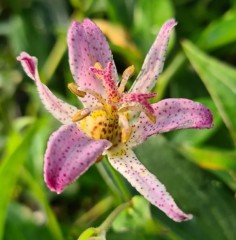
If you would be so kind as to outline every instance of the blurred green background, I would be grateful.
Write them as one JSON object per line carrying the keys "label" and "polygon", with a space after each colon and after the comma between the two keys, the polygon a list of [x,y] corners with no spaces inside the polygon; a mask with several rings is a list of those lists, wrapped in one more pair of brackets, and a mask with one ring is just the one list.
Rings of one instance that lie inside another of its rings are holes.
{"label": "blurred green background", "polygon": [[107,239],[116,240],[124,239],[199,240],[236,240],[236,202],[235,198],[236,184],[236,67],[236,0],[231,0],[100,0],[1,0],[0,7],[0,160],[0,240],[77,239],[83,230],[91,226],[98,226],[114,208],[123,202],[124,198],[117,186],[117,181],[123,188],[123,192],[128,192],[131,196],[137,194],[118,173],[110,177],[110,166],[105,162],[95,165],[75,183],[59,196],[47,190],[43,180],[43,157],[48,137],[60,125],[42,106],[33,83],[23,72],[15,57],[23,50],[39,58],[39,69],[41,77],[53,92],[75,106],[79,105],[75,97],[67,89],[66,84],[73,81],[69,70],[66,40],[67,29],[72,19],[81,20],[87,16],[96,21],[108,38],[120,75],[128,65],[135,65],[137,75],[144,58],[162,24],[168,19],[174,17],[178,23],[170,43],[164,70],[154,91],[158,93],[157,100],[168,97],[187,98],[201,102],[210,108],[214,114],[214,128],[210,130],[181,130],[153,137],[147,142],[135,150],[139,159],[163,182],[178,204],[183,210],[194,214],[194,220],[182,223],[176,223],[166,217],[163,213],[139,197],[134,207],[126,210],[116,219],[107,235]]}

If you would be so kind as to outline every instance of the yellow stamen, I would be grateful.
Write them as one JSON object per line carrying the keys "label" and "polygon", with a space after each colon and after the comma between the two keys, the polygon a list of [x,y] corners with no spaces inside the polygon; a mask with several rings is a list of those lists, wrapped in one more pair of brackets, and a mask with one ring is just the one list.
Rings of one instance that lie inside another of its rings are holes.
{"label": "yellow stamen", "polygon": [[99,102],[104,106],[108,105],[107,104],[106,100],[99,94],[94,91],[90,89],[86,90],[87,94],[88,93],[98,100],[98,102]]}
{"label": "yellow stamen", "polygon": [[74,94],[79,97],[83,97],[82,98],[86,95],[86,92],[79,90],[77,85],[74,83],[69,83],[68,86],[69,90]]}
{"label": "yellow stamen", "polygon": [[95,68],[102,70],[103,69],[101,63],[100,62],[96,62],[94,65]]}
{"label": "yellow stamen", "polygon": [[146,115],[153,124],[157,123],[156,122],[156,116],[152,114],[145,112]]}
{"label": "yellow stamen", "polygon": [[126,106],[121,108],[118,110],[121,114],[122,113],[129,111],[139,111],[139,110],[138,106]]}
{"label": "yellow stamen", "polygon": [[122,143],[126,143],[129,139],[131,135],[132,131],[132,127],[128,127],[130,128],[122,128],[121,133],[121,139]]}
{"label": "yellow stamen", "polygon": [[133,76],[135,69],[133,65],[132,65],[127,68],[125,70],[122,75],[122,79],[120,85],[118,89],[119,93],[123,93],[128,80]]}
{"label": "yellow stamen", "polygon": [[72,116],[72,122],[76,122],[81,120],[86,117],[90,114],[90,110],[86,109],[81,109],[83,110],[80,110],[75,114]]}
{"label": "yellow stamen", "polygon": [[[124,107],[123,107],[120,109],[119,110],[120,114],[121,113],[128,111],[136,111],[140,110],[138,108],[138,106],[126,106]],[[143,109],[143,110],[145,114],[154,125],[156,122],[156,116],[148,112],[147,110]]]}
{"label": "yellow stamen", "polygon": [[[101,70],[103,70],[103,68],[100,62],[96,62],[94,65],[95,68]],[[97,78],[97,79],[102,80],[102,77],[100,75],[96,74],[95,74]]]}
{"label": "yellow stamen", "polygon": [[131,135],[132,131],[132,127],[129,126],[128,116],[126,115],[129,115],[125,112],[126,113],[120,113],[119,111],[119,117],[120,123],[121,123],[123,127],[121,129],[121,141],[122,143],[126,143],[129,139]]}

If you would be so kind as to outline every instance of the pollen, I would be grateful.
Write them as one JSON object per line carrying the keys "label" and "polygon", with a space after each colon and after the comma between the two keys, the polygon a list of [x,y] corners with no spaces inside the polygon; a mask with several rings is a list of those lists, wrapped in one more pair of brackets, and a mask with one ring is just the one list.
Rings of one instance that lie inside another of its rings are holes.
{"label": "pollen", "polygon": [[135,69],[133,65],[132,65],[127,68],[125,70],[122,75],[122,79],[121,81],[118,89],[119,93],[123,93],[125,89],[125,87],[129,79],[134,75]]}
{"label": "pollen", "polygon": [[122,143],[126,143],[129,139],[131,135],[132,131],[132,129],[130,126],[128,129],[122,128],[121,135],[121,139]]}
{"label": "pollen", "polygon": [[153,124],[157,123],[156,122],[156,118],[154,114],[146,113],[146,115]]}
{"label": "pollen", "polygon": [[69,90],[74,94],[79,97],[83,97],[82,98],[86,95],[86,92],[79,90],[77,85],[74,83],[69,83],[68,86]]}
{"label": "pollen", "polygon": [[72,116],[72,122],[76,122],[81,120],[86,117],[90,114],[90,110],[85,108],[86,109],[79,110],[76,114]]}

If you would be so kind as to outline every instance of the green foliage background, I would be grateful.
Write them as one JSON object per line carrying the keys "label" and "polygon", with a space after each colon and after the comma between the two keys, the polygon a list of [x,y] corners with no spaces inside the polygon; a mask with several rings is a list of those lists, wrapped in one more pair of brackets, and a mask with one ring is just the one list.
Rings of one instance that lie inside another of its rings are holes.
{"label": "green foliage background", "polygon": [[39,100],[34,84],[23,72],[15,57],[23,50],[39,58],[39,70],[43,80],[53,92],[75,106],[80,105],[66,87],[67,83],[73,81],[69,70],[66,41],[67,29],[72,19],[81,20],[86,17],[93,19],[99,24],[106,34],[112,49],[119,73],[131,64],[135,65],[137,74],[144,58],[164,20],[174,17],[178,23],[171,41],[164,70],[154,91],[158,93],[157,100],[169,97],[182,97],[198,101],[208,106],[214,114],[214,128],[210,130],[183,130],[152,137],[149,141],[135,150],[139,158],[166,186],[181,208],[194,214],[194,219],[188,222],[176,223],[169,219],[157,209],[151,206],[142,198],[135,198],[134,206],[123,211],[114,222],[107,235],[107,239],[121,239],[204,240],[232,240],[236,238],[236,202],[235,198],[236,184],[236,63],[236,0],[219,1],[215,0],[118,0],[2,0],[0,4],[0,180],[0,239],[8,240],[39,239],[77,239],[86,228],[100,225],[112,210],[131,196],[137,194],[118,173],[112,172],[105,160],[93,167],[61,195],[56,195],[48,190],[43,181],[43,157],[48,137],[59,125],[44,109]]}

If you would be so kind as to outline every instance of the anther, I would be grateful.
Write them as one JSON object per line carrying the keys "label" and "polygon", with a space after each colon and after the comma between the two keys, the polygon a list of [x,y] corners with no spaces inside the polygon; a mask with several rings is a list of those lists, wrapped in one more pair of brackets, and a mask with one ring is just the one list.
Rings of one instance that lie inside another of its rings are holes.
{"label": "anther", "polygon": [[140,107],[136,105],[132,105],[134,106],[126,106],[122,107],[118,110],[121,114],[122,113],[129,111],[133,111],[137,112],[140,111]]}
{"label": "anther", "polygon": [[128,80],[133,76],[135,69],[133,65],[132,65],[127,68],[125,70],[122,75],[122,79],[121,81],[118,89],[119,93],[123,93]]}
{"label": "anther", "polygon": [[79,90],[77,85],[74,83],[69,83],[68,85],[68,89],[74,94],[79,97],[83,97],[82,98],[86,95],[86,92]]}
{"label": "anther", "polygon": [[93,97],[97,99],[99,103],[100,103],[104,106],[108,105],[107,104],[106,100],[98,93],[90,89],[86,90],[88,94],[92,95]]}
{"label": "anther", "polygon": [[90,110],[86,108],[81,110],[80,110],[75,114],[72,116],[72,122],[76,122],[81,120],[86,117],[90,114]]}
{"label": "anther", "polygon": [[145,113],[146,115],[153,124],[157,123],[156,122],[156,116],[150,113],[146,112]]}
{"label": "anther", "polygon": [[154,125],[156,122],[156,116],[149,111],[145,108],[142,106],[135,105],[133,106],[127,106],[123,107],[118,110],[120,112],[118,113],[123,113],[129,111],[138,112],[140,111],[145,113],[145,114]]}
{"label": "anther", "polygon": [[132,131],[132,127],[129,126],[129,122],[127,117],[127,113],[123,113],[119,112],[119,117],[120,123],[124,126],[121,129],[121,141],[122,143],[126,143],[129,139],[131,135]]}
{"label": "anther", "polygon": [[132,127],[128,127],[130,128],[122,128],[121,133],[121,141],[122,143],[126,143],[129,139],[131,135],[132,131]]}
{"label": "anther", "polygon": [[[93,65],[95,66],[91,69],[101,70],[103,70],[103,68],[100,62],[97,62]],[[97,78],[97,79],[102,80],[102,76],[100,74],[96,73],[95,74]],[[95,70],[91,70],[93,71]]]}
{"label": "anther", "polygon": [[100,62],[96,62],[94,65],[95,68],[98,69],[102,70],[103,69],[101,63]]}

